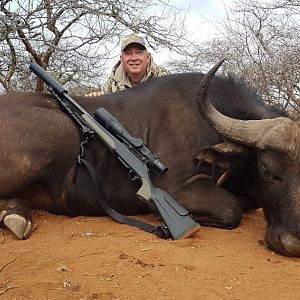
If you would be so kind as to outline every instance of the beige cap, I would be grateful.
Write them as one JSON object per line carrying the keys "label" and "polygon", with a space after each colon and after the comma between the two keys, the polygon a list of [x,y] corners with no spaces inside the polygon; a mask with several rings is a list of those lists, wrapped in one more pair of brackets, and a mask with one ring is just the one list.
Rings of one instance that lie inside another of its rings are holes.
{"label": "beige cap", "polygon": [[123,40],[121,47],[122,52],[128,45],[134,43],[142,45],[146,50],[146,43],[143,37],[139,36],[135,34],[132,34],[128,36]]}

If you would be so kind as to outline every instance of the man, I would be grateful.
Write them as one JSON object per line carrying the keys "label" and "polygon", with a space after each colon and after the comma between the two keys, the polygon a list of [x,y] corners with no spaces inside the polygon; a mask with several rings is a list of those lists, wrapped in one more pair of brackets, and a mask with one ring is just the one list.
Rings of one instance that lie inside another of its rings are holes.
{"label": "man", "polygon": [[153,77],[158,77],[163,76],[169,74],[169,71],[165,69],[165,68],[154,63],[152,58],[146,47],[146,43],[143,37],[141,37],[135,34],[130,34],[123,42],[121,48],[121,52],[120,59],[116,65],[114,66],[110,76],[104,86],[103,90],[104,94],[106,94],[124,90],[133,87],[137,85],[141,82]]}

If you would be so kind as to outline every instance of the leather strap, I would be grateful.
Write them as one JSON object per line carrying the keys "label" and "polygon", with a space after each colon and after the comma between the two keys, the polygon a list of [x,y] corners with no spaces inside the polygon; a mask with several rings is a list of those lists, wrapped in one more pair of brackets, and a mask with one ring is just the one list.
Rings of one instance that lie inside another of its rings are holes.
{"label": "leather strap", "polygon": [[110,207],[104,198],[103,188],[102,188],[100,179],[95,169],[91,163],[79,156],[77,161],[86,168],[95,188],[97,200],[104,211],[110,217],[120,223],[129,225],[138,228],[147,232],[152,233],[162,238],[169,238],[170,236],[169,230],[167,228],[164,224],[157,226],[140,221],[121,214]]}

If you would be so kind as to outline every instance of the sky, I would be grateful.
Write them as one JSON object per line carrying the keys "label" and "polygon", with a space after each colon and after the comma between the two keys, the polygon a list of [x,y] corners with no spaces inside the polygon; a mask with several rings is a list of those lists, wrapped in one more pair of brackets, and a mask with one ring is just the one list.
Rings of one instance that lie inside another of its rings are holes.
{"label": "sky", "polygon": [[[189,37],[194,41],[211,39],[217,34],[216,23],[226,16],[226,9],[228,9],[232,3],[232,0],[170,0],[170,4],[178,8],[183,9],[187,11],[186,16],[186,26],[189,33]],[[155,61],[159,64],[163,64],[167,61],[174,57],[174,54],[166,50],[158,53],[151,52],[153,56]]]}

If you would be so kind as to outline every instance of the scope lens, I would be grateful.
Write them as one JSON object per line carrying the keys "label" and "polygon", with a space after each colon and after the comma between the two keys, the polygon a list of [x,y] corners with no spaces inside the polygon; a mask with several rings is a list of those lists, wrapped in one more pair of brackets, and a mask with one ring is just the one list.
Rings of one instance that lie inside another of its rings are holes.
{"label": "scope lens", "polygon": [[167,167],[158,159],[157,159],[152,163],[152,167],[161,174],[163,174],[167,172],[168,168],[169,167]]}

